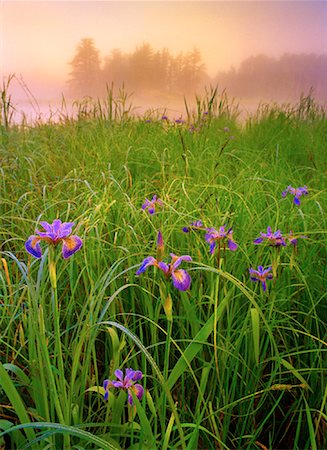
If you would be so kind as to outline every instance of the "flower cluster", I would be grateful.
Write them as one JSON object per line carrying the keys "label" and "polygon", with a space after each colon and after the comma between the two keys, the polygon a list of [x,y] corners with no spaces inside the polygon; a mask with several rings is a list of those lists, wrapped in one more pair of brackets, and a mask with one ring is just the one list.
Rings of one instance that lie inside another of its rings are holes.
{"label": "flower cluster", "polygon": [[295,237],[293,236],[293,232],[291,230],[288,235],[284,236],[280,230],[273,232],[272,231],[270,226],[268,226],[267,229],[267,233],[260,232],[260,237],[255,239],[254,242],[256,244],[260,244],[264,242],[265,241],[269,243],[267,244],[274,247],[278,247],[283,246],[284,248],[287,244],[286,240],[291,244],[294,246],[297,245],[298,239],[299,238],[306,238],[306,236],[301,236]]}
{"label": "flower cluster", "polygon": [[307,186],[306,186],[295,188],[289,185],[286,189],[286,190],[282,192],[282,197],[287,197],[285,196],[289,193],[294,196],[293,203],[298,206],[301,204],[300,199],[301,196],[304,195],[308,195],[308,190]]}
{"label": "flower cluster", "polygon": [[146,199],[142,206],[142,210],[147,210],[147,212],[151,215],[153,215],[154,214],[156,210],[156,206],[158,206],[158,204],[161,208],[163,205],[163,203],[155,194],[152,199],[153,200],[149,200],[147,197]]}
{"label": "flower cluster", "polygon": [[273,277],[274,276],[270,273],[272,269],[273,268],[269,267],[265,270],[263,266],[258,266],[258,270],[253,269],[251,268],[249,269],[250,277],[251,281],[260,281],[262,285],[263,291],[266,291],[267,288],[266,283],[266,279],[272,279]]}
{"label": "flower cluster", "polygon": [[209,228],[207,229],[207,233],[205,236],[206,241],[209,243],[210,247],[210,253],[213,254],[218,244],[219,247],[222,242],[225,245],[226,240],[227,242],[228,248],[232,251],[233,251],[237,250],[238,246],[234,240],[232,235],[233,235],[232,227],[225,231],[225,226],[221,226],[218,231],[214,228]]}
{"label": "flower cluster", "polygon": [[215,251],[217,246],[220,247],[222,243],[226,248],[226,241],[228,248],[232,251],[237,250],[238,244],[234,241],[233,236],[233,231],[231,227],[225,231],[225,226],[221,226],[218,230],[212,227],[208,228],[204,227],[203,222],[199,220],[196,220],[189,225],[185,227],[181,230],[185,233],[187,233],[191,230],[202,230],[206,231],[205,238],[206,242],[210,245],[210,252],[212,255]]}
{"label": "flower cluster", "polygon": [[171,258],[171,262],[167,263],[163,262],[161,258],[163,254],[164,246],[161,232],[159,230],[157,241],[157,258],[150,256],[146,257],[141,264],[140,268],[137,270],[136,275],[139,275],[145,272],[148,267],[152,266],[156,267],[163,272],[166,279],[172,278],[173,286],[182,291],[185,291],[189,289],[191,282],[191,278],[187,271],[178,268],[183,261],[192,261],[192,258],[188,255],[178,256],[172,253],[170,254]]}
{"label": "flower cluster", "polygon": [[55,246],[61,243],[62,245],[62,255],[64,259],[67,259],[80,249],[83,243],[80,237],[74,235],[70,236],[74,223],[70,222],[66,222],[62,223],[60,219],[55,219],[51,225],[43,220],[40,224],[46,232],[36,230],[36,235],[31,235],[25,243],[25,247],[28,253],[29,253],[36,258],[42,258],[42,250],[40,244],[42,241]]}
{"label": "flower cluster", "polygon": [[[25,243],[26,251],[36,258],[42,258],[42,249],[40,244],[44,242],[55,247],[61,243],[63,259],[68,259],[82,247],[83,243],[80,237],[72,234],[73,222],[62,222],[58,218],[51,224],[45,221],[39,222],[44,231],[36,230],[34,234],[29,237]],[[191,278],[188,272],[180,267],[181,263],[193,261],[190,255],[178,255],[170,253],[170,261],[164,261],[164,243],[161,231],[159,231],[157,238],[157,250],[156,257],[148,256],[144,258],[136,273],[137,277],[145,272],[152,265],[162,272],[166,280],[171,279],[174,287],[181,291],[189,290],[191,283]],[[116,379],[105,379],[103,383],[104,393],[104,400],[108,400],[110,388],[124,390],[128,393],[128,403],[133,406],[133,395],[139,400],[143,399],[144,391],[143,385],[136,383],[144,377],[141,371],[128,368],[124,372],[118,368],[115,372]],[[209,252],[213,255],[218,247],[218,256],[222,247],[233,252],[237,250],[238,244],[234,241],[232,228],[224,225],[217,229],[212,227],[206,228],[201,220],[197,220],[182,229],[185,234],[193,230],[205,231],[205,240],[209,245]],[[266,232],[260,232],[260,236],[254,240],[254,244],[260,244],[266,242],[273,247],[286,247],[288,242],[295,247],[299,238],[306,238],[306,236],[294,236],[292,230],[288,235],[284,235],[279,229],[273,232],[269,225]],[[259,264],[258,269],[248,268],[251,281],[261,283],[263,291],[267,291],[267,280],[273,279],[272,266],[265,268]],[[289,186],[282,194],[283,198],[289,193],[294,196],[294,204],[299,206],[301,195],[309,195],[307,186],[295,188]],[[146,199],[141,208],[152,216],[156,211],[156,207],[163,207],[163,203],[155,194],[151,200]],[[183,119],[179,118],[174,123],[184,123]],[[163,121],[169,121],[168,116],[162,116]],[[230,132],[225,127],[224,132]]]}
{"label": "flower cluster", "polygon": [[117,380],[113,380],[107,379],[103,381],[103,387],[105,391],[104,396],[104,400],[108,400],[109,392],[109,388],[115,388],[119,389],[126,390],[128,394],[128,402],[131,406],[133,403],[133,392],[140,401],[143,396],[144,392],[144,388],[139,384],[134,382],[141,380],[143,376],[142,372],[139,370],[135,371],[128,367],[125,371],[125,377],[122,371],[118,369],[114,372]]}

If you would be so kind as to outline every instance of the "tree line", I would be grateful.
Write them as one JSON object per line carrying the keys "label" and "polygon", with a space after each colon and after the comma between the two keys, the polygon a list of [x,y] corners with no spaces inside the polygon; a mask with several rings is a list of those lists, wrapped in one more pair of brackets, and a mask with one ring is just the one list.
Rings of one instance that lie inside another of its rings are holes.
{"label": "tree line", "polygon": [[102,58],[92,39],[84,37],[78,45],[74,56],[70,63],[71,69],[68,82],[69,94],[73,97],[80,98],[84,96],[99,97],[105,96],[107,85],[121,86],[123,83],[127,90],[139,93],[146,92],[155,92],[183,95],[193,93],[205,86],[211,84],[217,85],[222,89],[226,89],[229,94],[237,97],[283,99],[291,96],[297,97],[302,93],[307,93],[312,87],[317,98],[327,99],[327,55],[305,54],[284,54],[278,59],[264,55],[251,56],[242,61],[238,69],[232,68],[227,71],[218,72],[216,76],[212,78],[208,76],[200,51],[196,48],[188,52],[182,52],[173,56],[168,49],[154,50],[148,42],[136,47],[133,52],[125,53],[118,49],[113,49],[110,54]]}
{"label": "tree line", "polygon": [[287,53],[278,58],[270,57],[262,54],[249,57],[242,62],[238,70],[232,68],[228,71],[218,73],[214,80],[222,86],[235,97],[258,98],[286,99],[291,97],[298,98],[302,93],[307,94],[312,87],[314,96],[320,99],[327,100],[327,55],[307,54],[293,54]]}
{"label": "tree line", "polygon": [[102,96],[106,90],[106,86],[113,83],[116,87],[124,84],[128,90],[147,91],[157,91],[175,93],[182,92],[186,94],[195,91],[202,83],[206,83],[208,79],[202,59],[201,54],[197,48],[185,53],[180,53],[174,57],[167,48],[156,51],[146,42],[130,53],[124,53],[119,49],[114,49],[102,61],[93,40],[85,37],[79,44],[74,57],[70,63],[71,69],[68,82],[70,95],[79,97],[88,95],[94,97]]}

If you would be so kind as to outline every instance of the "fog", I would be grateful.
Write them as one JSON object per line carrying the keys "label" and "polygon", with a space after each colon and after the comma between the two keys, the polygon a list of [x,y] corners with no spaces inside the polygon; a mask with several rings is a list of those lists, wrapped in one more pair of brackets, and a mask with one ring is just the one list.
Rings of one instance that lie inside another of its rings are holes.
{"label": "fog", "polygon": [[[9,88],[16,109],[30,113],[57,109],[64,94],[67,104],[83,96],[101,97],[106,94],[106,86],[114,84],[116,93],[123,82],[127,92],[133,92],[132,101],[140,113],[148,107],[161,107],[171,111],[171,115],[178,115],[182,109],[183,97],[194,98],[195,93],[202,95],[206,87],[218,85],[220,93],[225,90],[230,98],[235,97],[245,109],[252,110],[259,101],[293,101],[302,93],[307,94],[312,86],[317,101],[325,102],[327,98],[327,61],[327,2],[323,1],[229,1],[163,2],[55,1],[39,2],[2,0],[0,8],[1,14],[1,73],[2,84],[12,74],[16,75]],[[85,42],[91,46],[91,54],[96,58],[85,76],[85,57],[82,63],[77,59],[86,55]]]}

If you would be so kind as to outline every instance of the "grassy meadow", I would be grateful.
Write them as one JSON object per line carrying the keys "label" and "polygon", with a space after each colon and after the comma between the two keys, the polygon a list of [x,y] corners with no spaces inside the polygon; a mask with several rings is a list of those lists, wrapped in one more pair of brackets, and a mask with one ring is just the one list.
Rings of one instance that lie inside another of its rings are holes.
{"label": "grassy meadow", "polygon": [[[225,96],[214,93],[198,101],[194,113],[187,106],[181,124],[154,111],[135,118],[125,104],[110,98],[107,103],[82,104],[75,120],[63,114],[58,122],[15,125],[10,122],[9,103],[2,103],[1,147],[0,296],[0,448],[21,449],[250,449],[285,449],[314,450],[327,448],[326,267],[326,177],[327,124],[325,111],[309,97],[302,97],[296,105],[262,106],[254,116],[241,123],[237,120],[237,107],[229,105]],[[83,247],[68,259],[61,257],[61,245],[53,246],[41,242],[42,258],[35,258],[25,250],[24,242],[40,228],[39,221],[52,221],[74,222],[73,233],[83,239]],[[145,257],[157,255],[164,250],[163,261],[170,262],[169,254],[190,255],[193,261],[183,261],[179,268],[187,271],[192,280],[189,290],[178,290],[159,268],[150,266],[143,274],[135,275]],[[132,406],[127,399],[127,389],[111,388],[105,401],[104,379],[116,380],[115,371],[129,368],[142,371],[143,398],[132,395]],[[212,254],[203,229],[181,230],[199,219],[205,228],[232,227],[236,251],[220,244]],[[252,242],[269,228],[298,238],[297,245],[274,246]],[[272,279],[267,279],[267,290],[250,278],[249,268],[271,267]],[[301,196],[299,206],[294,204],[294,195],[281,193],[289,186],[307,186],[309,195]],[[141,206],[155,195],[162,201],[153,215]],[[164,248],[157,249],[158,230],[162,233]]]}

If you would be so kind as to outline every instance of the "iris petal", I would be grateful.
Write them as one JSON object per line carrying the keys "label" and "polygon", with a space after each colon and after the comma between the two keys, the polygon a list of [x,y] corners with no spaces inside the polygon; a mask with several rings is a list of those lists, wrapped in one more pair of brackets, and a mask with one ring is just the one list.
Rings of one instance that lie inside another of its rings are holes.
{"label": "iris petal", "polygon": [[74,235],[73,236],[62,238],[63,243],[62,250],[62,254],[64,259],[66,259],[73,255],[73,254],[81,248],[83,244],[82,240],[78,236]]}
{"label": "iris petal", "polygon": [[156,259],[154,257],[150,256],[148,257],[146,257],[141,264],[140,268],[137,270],[136,275],[139,275],[144,272],[147,268],[148,267],[154,265],[156,266],[158,264]]}
{"label": "iris petal", "polygon": [[173,271],[172,276],[173,283],[174,287],[182,291],[186,291],[190,286],[191,282],[191,278],[189,274],[185,270],[181,269]]}
{"label": "iris petal", "polygon": [[169,272],[169,266],[164,262],[160,261],[158,264],[158,267],[166,274],[170,273]]}
{"label": "iris petal", "polygon": [[180,265],[182,261],[192,261],[192,260],[191,256],[187,255],[183,255],[174,260],[174,257],[172,257],[177,255],[171,254],[172,258],[172,264],[173,270],[174,270]]}
{"label": "iris petal", "polygon": [[116,369],[114,373],[115,375],[118,379],[119,380],[122,382],[124,378],[123,372],[119,369]]}
{"label": "iris petal", "polygon": [[62,224],[59,231],[58,232],[58,238],[64,238],[68,237],[71,233],[72,232],[72,228],[74,225],[74,223],[66,222]]}
{"label": "iris petal", "polygon": [[57,235],[61,227],[62,223],[60,219],[55,219],[53,222],[52,226],[53,232],[56,236]]}
{"label": "iris petal", "polygon": [[231,251],[233,251],[237,250],[238,246],[238,244],[233,241],[234,240],[228,239],[228,246]]}
{"label": "iris petal", "polygon": [[45,221],[41,221],[40,224],[48,233],[52,233],[53,229],[52,230],[52,225]]}
{"label": "iris petal", "polygon": [[40,245],[39,242],[42,239],[38,236],[33,235],[28,238],[28,239],[25,243],[25,248],[29,254],[30,253],[33,256],[37,258],[41,258],[42,254],[42,250]]}
{"label": "iris petal", "polygon": [[132,381],[137,381],[141,379],[142,379],[143,375],[141,371],[139,370],[135,371],[134,370],[134,374],[132,379],[134,380]]}

